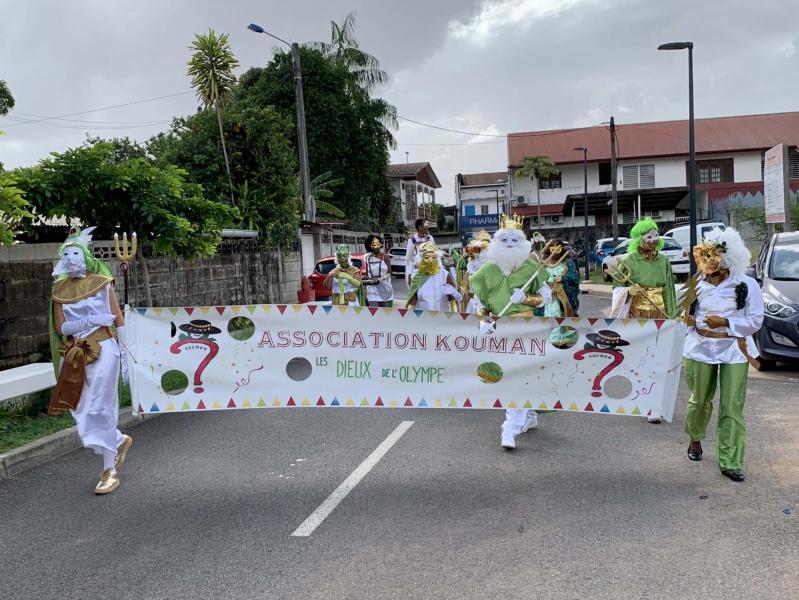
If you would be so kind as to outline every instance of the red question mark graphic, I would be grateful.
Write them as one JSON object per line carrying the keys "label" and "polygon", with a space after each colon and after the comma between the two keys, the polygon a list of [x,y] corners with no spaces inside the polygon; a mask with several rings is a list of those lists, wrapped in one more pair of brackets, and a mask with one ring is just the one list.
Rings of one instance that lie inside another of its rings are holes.
{"label": "red question mark graphic", "polygon": [[601,389],[601,381],[620,364],[624,361],[624,355],[620,352],[615,350],[605,349],[585,349],[579,351],[574,354],[575,360],[582,360],[588,355],[592,353],[597,354],[606,354],[612,357],[613,361],[602,369],[595,378],[592,387],[592,396],[597,398],[602,396]]}
{"label": "red question mark graphic", "polygon": [[169,351],[174,354],[179,354],[183,345],[200,344],[208,346],[209,352],[200,363],[194,373],[194,392],[199,393],[203,392],[202,381],[201,377],[203,372],[208,365],[218,353],[219,349],[218,345],[213,341],[201,339],[184,339],[172,344]]}

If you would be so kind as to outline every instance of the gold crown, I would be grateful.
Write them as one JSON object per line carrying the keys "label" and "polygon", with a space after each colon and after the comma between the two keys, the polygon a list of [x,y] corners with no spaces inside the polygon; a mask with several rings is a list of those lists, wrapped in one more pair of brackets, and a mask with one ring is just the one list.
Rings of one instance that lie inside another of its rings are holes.
{"label": "gold crown", "polygon": [[435,253],[438,249],[436,245],[433,241],[427,241],[420,246],[420,253],[424,255],[424,254]]}
{"label": "gold crown", "polygon": [[523,217],[519,215],[514,215],[511,217],[509,217],[505,214],[501,214],[499,221],[499,229],[514,229],[523,230]]}
{"label": "gold crown", "polygon": [[485,230],[480,230],[474,238],[474,240],[478,241],[479,242],[490,242],[491,240],[491,235]]}

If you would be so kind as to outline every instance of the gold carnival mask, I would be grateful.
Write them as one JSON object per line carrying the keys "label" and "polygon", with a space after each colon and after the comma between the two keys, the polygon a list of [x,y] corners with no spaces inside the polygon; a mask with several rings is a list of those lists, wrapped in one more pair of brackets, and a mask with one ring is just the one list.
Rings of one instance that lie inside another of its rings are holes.
{"label": "gold carnival mask", "polygon": [[704,242],[694,247],[693,251],[693,255],[699,270],[706,275],[711,275],[717,273],[721,268],[721,255],[722,249],[715,245]]}
{"label": "gold carnival mask", "polygon": [[378,238],[374,238],[370,244],[370,248],[373,252],[377,253],[382,247],[382,243]]}
{"label": "gold carnival mask", "polygon": [[438,273],[439,267],[437,248],[433,242],[426,242],[421,246],[420,251],[422,257],[419,264],[418,270],[427,274],[434,274]]}

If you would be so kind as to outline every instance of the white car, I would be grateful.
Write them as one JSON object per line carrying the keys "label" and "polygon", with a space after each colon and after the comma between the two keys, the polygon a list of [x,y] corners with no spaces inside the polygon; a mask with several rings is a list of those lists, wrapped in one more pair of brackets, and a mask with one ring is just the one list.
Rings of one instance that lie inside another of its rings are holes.
{"label": "white car", "polygon": [[[690,225],[686,225],[671,229],[662,236],[672,238],[686,249],[690,249]],[[706,234],[716,228],[720,228],[723,232],[726,228],[725,224],[721,222],[701,222],[696,225],[697,240],[701,242],[704,238]]]}
{"label": "white car", "polygon": [[[678,242],[671,238],[666,237],[662,237],[664,244],[661,252],[669,258],[671,267],[678,280],[685,280],[689,275],[690,271],[690,267],[688,254]],[[619,262],[627,253],[627,246],[629,242],[625,241],[618,245],[602,262],[603,279],[610,283],[613,279],[611,274],[616,268]]]}

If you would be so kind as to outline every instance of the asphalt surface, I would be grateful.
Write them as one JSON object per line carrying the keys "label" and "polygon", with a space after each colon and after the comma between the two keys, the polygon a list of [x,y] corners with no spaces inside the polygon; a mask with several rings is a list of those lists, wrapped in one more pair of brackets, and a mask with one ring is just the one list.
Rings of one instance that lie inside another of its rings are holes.
{"label": "asphalt surface", "polygon": [[[799,508],[799,432],[795,426],[796,373],[785,370],[751,379],[746,415],[749,432],[745,484],[736,484],[719,475],[712,443],[705,444],[705,461],[689,463],[682,427],[687,390],[681,385],[675,423],[656,425],[631,417],[572,414],[543,414],[540,428],[521,437],[514,453],[499,448],[501,412],[403,409],[288,409],[164,415],[131,430],[136,440],[122,472],[122,487],[107,497],[92,495],[100,467],[98,457],[81,450],[0,484],[0,591],[12,599],[411,598],[795,598],[799,563],[799,529],[794,511]],[[292,537],[292,533],[403,420],[415,423],[309,537]],[[608,300],[583,297],[582,315],[603,314]]]}

